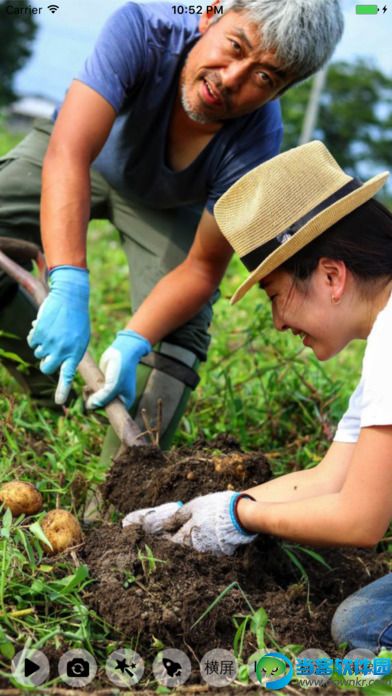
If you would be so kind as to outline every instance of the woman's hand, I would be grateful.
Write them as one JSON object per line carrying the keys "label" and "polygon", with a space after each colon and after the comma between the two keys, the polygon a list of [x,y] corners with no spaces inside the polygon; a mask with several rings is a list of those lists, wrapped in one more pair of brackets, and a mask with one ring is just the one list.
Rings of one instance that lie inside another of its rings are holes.
{"label": "woman's hand", "polygon": [[[151,533],[168,533],[172,542],[189,546],[197,551],[213,553],[217,555],[232,555],[238,546],[249,543],[257,536],[242,528],[236,515],[236,507],[241,497],[252,498],[244,494],[225,491],[198,497],[180,507],[177,503],[170,503],[154,508],[133,512],[124,519],[123,525],[135,523],[142,524],[144,530]],[[172,508],[171,515],[169,506],[177,506],[177,510]]]}
{"label": "woman's hand", "polygon": [[122,521],[122,526],[125,527],[131,525],[141,525],[146,533],[153,534],[161,532],[164,530],[164,525],[167,520],[172,519],[175,513],[182,507],[183,503],[179,501],[177,502],[170,502],[154,507],[146,508],[134,511],[125,516]]}

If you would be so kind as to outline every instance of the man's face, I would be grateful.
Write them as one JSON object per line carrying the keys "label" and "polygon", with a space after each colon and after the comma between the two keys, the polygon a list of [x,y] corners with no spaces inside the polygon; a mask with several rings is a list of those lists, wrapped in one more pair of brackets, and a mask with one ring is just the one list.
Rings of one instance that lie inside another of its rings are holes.
{"label": "man's face", "polygon": [[244,12],[229,11],[216,23],[201,23],[202,35],[190,52],[181,74],[181,94],[183,107],[190,118],[201,123],[213,123],[250,113],[276,97],[282,89],[294,79],[281,68],[273,52],[267,51],[261,47],[260,33],[257,27]]}

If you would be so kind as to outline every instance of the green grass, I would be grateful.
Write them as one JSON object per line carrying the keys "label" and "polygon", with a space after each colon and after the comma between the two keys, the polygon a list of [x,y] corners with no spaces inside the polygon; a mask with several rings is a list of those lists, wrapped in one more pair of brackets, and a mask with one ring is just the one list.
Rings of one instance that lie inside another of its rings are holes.
{"label": "green grass", "polygon": [[[201,382],[192,397],[174,444],[193,443],[201,434],[210,439],[221,433],[230,433],[237,438],[245,449],[260,449],[267,453],[276,474],[315,465],[326,451],[335,426],[359,377],[363,344],[353,344],[341,355],[325,364],[317,363],[311,352],[292,336],[278,333],[272,327],[269,305],[255,287],[238,306],[231,307],[228,299],[246,274],[238,260],[233,260],[222,286],[222,298],[216,305],[209,362],[201,368]],[[111,652],[111,632],[84,603],[90,580],[86,569],[77,565],[75,558],[62,558],[53,566],[43,559],[33,522],[39,518],[12,520],[5,512],[0,535],[0,656],[0,670],[8,674],[10,656],[26,642],[38,649],[48,644],[58,648],[64,643],[71,647],[84,647],[100,657]],[[59,505],[79,513],[88,488],[102,480],[105,472],[97,465],[106,426],[103,416],[83,413],[82,398],[59,414],[35,407],[1,368],[0,417],[2,422],[0,437],[1,481],[20,478],[35,482],[44,497],[46,509]],[[127,264],[114,229],[107,221],[90,224],[88,250],[92,289],[92,327],[91,352],[97,360],[127,319],[130,309]],[[0,127],[0,156],[18,140]],[[144,560],[148,573],[156,561],[146,548]],[[238,626],[238,642],[243,629]]]}

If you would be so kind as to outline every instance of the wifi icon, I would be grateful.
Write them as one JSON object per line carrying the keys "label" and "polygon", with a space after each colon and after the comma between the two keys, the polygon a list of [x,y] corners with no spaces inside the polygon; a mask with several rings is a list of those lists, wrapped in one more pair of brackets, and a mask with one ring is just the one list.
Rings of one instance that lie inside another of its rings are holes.
{"label": "wifi icon", "polygon": [[47,7],[47,10],[48,8],[53,15],[59,8],[59,6],[52,4]]}

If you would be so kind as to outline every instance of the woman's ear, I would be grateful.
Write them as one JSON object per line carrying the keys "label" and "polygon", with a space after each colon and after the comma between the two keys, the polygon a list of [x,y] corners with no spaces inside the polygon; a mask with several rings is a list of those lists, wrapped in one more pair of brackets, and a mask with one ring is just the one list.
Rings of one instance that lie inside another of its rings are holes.
{"label": "woman's ear", "polygon": [[318,269],[321,275],[322,280],[330,294],[332,303],[337,304],[341,301],[346,287],[347,279],[347,268],[344,261],[326,258],[321,258],[319,261]]}
{"label": "woman's ear", "polygon": [[210,24],[211,19],[216,16],[214,12],[214,8],[220,4],[220,0],[212,0],[207,6],[205,12],[201,16],[199,23],[199,29],[200,33],[204,33],[206,31]]}

